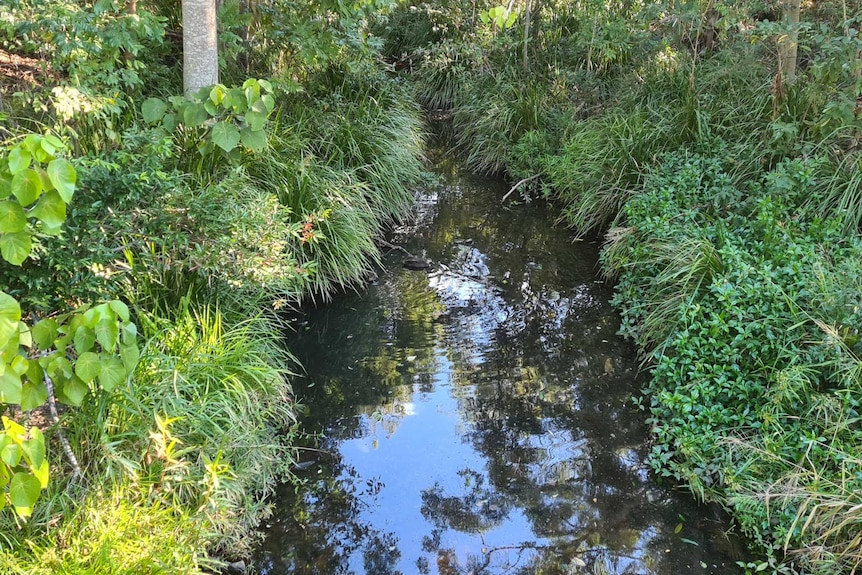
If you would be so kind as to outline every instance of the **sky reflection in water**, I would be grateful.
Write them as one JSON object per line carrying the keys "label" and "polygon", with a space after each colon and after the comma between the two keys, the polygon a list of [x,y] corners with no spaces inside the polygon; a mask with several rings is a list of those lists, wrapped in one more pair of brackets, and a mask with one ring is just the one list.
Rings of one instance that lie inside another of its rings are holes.
{"label": "sky reflection in water", "polygon": [[629,401],[636,389],[636,359],[632,347],[615,335],[619,322],[608,302],[612,289],[595,279],[597,247],[589,242],[572,243],[565,231],[549,228],[550,215],[537,206],[507,210],[498,201],[506,190],[491,182],[458,176],[450,167],[443,183],[420,198],[415,219],[397,231],[396,241],[435,262],[430,273],[401,270],[402,253],[389,253],[386,271],[364,292],[341,297],[324,309],[310,313],[290,345],[307,370],[307,378],[294,384],[298,395],[314,410],[305,421],[308,430],[322,434],[321,451],[306,451],[300,474],[308,480],[304,488],[284,487],[265,530],[266,540],[256,559],[261,573],[397,574],[737,573],[732,545],[722,532],[727,526],[709,509],[696,507],[688,496],[657,485],[644,468],[646,427]]}

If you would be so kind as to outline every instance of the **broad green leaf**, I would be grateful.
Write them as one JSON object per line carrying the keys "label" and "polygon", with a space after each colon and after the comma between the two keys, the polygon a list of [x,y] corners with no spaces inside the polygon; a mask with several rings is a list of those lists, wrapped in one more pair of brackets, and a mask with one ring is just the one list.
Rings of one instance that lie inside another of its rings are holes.
{"label": "broad green leaf", "polygon": [[109,306],[117,315],[123,322],[128,322],[130,318],[130,313],[127,305],[123,302],[119,300],[113,300],[109,302]]}
{"label": "broad green leaf", "polygon": [[26,381],[22,384],[22,388],[20,405],[22,410],[27,411],[43,405],[47,399],[47,387],[40,379],[38,382]]}
{"label": "broad green leaf", "polygon": [[39,468],[45,460],[46,453],[44,437],[40,429],[36,427],[32,427],[29,431],[30,438],[21,444],[25,460],[31,468]]}
{"label": "broad green leaf", "polygon": [[228,152],[236,148],[240,141],[240,135],[239,131],[234,124],[220,121],[213,126],[211,135],[213,143],[225,151]]}
{"label": "broad green leaf", "polygon": [[19,377],[23,376],[28,370],[30,363],[25,356],[17,355],[10,363],[8,367],[13,373]]}
{"label": "broad green leaf", "polygon": [[11,200],[0,201],[0,233],[13,233],[22,231],[26,228],[27,220],[23,209],[18,202]]}
{"label": "broad green leaf", "polygon": [[119,328],[116,321],[109,318],[104,318],[98,322],[95,328],[96,339],[105,351],[112,351],[118,343],[119,337]]}
{"label": "broad green leaf", "polygon": [[21,378],[8,368],[0,377],[0,403],[9,403],[18,404],[21,402],[22,390],[22,385]]}
{"label": "broad green leaf", "polygon": [[[261,101],[262,101],[266,109],[268,114],[272,112],[275,106],[275,100],[270,94],[266,94],[261,97]],[[297,83],[298,89],[295,91],[301,91],[301,87]]]}
{"label": "broad green leaf", "polygon": [[32,240],[29,232],[25,231],[21,231],[16,233],[8,233],[0,235],[0,255],[8,262],[14,265],[20,265],[26,260],[30,253],[32,248]]}
{"label": "broad green leaf", "polygon": [[89,387],[79,377],[73,377],[63,383],[60,397],[61,401],[70,405],[77,406],[81,405],[89,390]]}
{"label": "broad green leaf", "polygon": [[4,292],[0,291],[0,347],[5,346],[6,342],[18,331],[18,326],[21,319],[21,311],[20,306],[16,300]]}
{"label": "broad green leaf", "polygon": [[64,159],[58,158],[49,163],[47,169],[48,176],[56,191],[58,191],[62,199],[67,203],[71,202],[76,187],[77,175],[75,170],[71,163]]}
{"label": "broad green leaf", "polygon": [[44,318],[36,323],[31,329],[31,333],[33,340],[38,347],[43,350],[50,348],[56,338],[58,333],[56,320],[49,318]]}
{"label": "broad green leaf", "polygon": [[[0,494],[2,494],[6,486],[9,482],[11,478],[11,475],[6,465],[0,463]],[[5,496],[0,495],[0,509],[4,508],[5,500]],[[2,443],[3,436],[3,432],[0,432],[0,443]]]}
{"label": "broad green leaf", "polygon": [[149,124],[152,124],[162,120],[168,107],[166,102],[160,99],[151,97],[144,101],[142,105],[142,113],[144,121]]}
{"label": "broad green leaf", "polygon": [[31,471],[34,477],[36,477],[39,481],[42,489],[44,489],[48,486],[49,478],[50,467],[47,459],[45,459],[40,466],[35,468],[31,467]]}
{"label": "broad green leaf", "polygon": [[267,115],[263,113],[252,110],[246,113],[244,117],[246,122],[251,129],[255,131],[262,130],[267,120]]}
{"label": "broad green leaf", "polygon": [[43,195],[32,211],[32,215],[37,218],[49,227],[60,227],[66,219],[67,211],[66,203],[57,191],[52,190]]}
{"label": "broad green leaf", "polygon": [[9,491],[10,501],[18,515],[25,517],[30,516],[41,491],[41,484],[39,479],[28,473],[19,472],[14,474],[9,486]]}
{"label": "broad green leaf", "polygon": [[39,361],[30,361],[28,370],[26,376],[29,381],[34,383],[43,382],[44,378],[44,371]]}
{"label": "broad green leaf", "polygon": [[162,126],[166,131],[171,132],[176,129],[177,123],[177,114],[173,113],[167,113],[162,120]]}
{"label": "broad green leaf", "polygon": [[224,86],[220,85],[216,85],[209,91],[209,99],[213,104],[217,105],[221,104],[225,94],[225,90]]}
{"label": "broad green leaf", "polygon": [[28,168],[32,160],[32,154],[20,146],[17,146],[11,150],[8,157],[8,162],[9,172],[14,175]]}
{"label": "broad green leaf", "polygon": [[0,199],[5,199],[11,195],[11,184],[12,176],[4,173],[0,173]]}
{"label": "broad green leaf", "polygon": [[125,380],[127,372],[123,363],[118,359],[114,357],[102,359],[102,364],[101,371],[98,377],[99,384],[105,391],[110,392]]}
{"label": "broad green leaf", "polygon": [[120,327],[122,327],[121,331],[122,341],[123,344],[132,344],[136,342],[137,336],[137,328],[135,324],[130,322],[126,322]]}
{"label": "broad green leaf", "polygon": [[91,351],[96,339],[95,331],[87,326],[81,326],[75,331],[74,338],[74,342],[76,353],[81,354],[88,351]]}
{"label": "broad green leaf", "polygon": [[40,143],[41,149],[47,153],[51,157],[55,156],[58,150],[65,149],[65,146],[59,138],[50,134],[43,137]]}
{"label": "broad green leaf", "polygon": [[18,465],[23,454],[22,448],[18,445],[8,433],[0,433],[0,461],[1,461],[10,467],[14,467]]}
{"label": "broad green leaf", "polygon": [[60,353],[50,356],[48,366],[43,366],[51,377],[55,379],[55,380],[59,378],[68,379],[72,378],[74,374],[74,369],[70,361]]}
{"label": "broad green leaf", "polygon": [[12,179],[11,186],[12,194],[17,198],[21,205],[25,207],[30,205],[38,199],[43,190],[43,185],[42,180],[37,171],[30,169],[26,169],[14,175]]}
{"label": "broad green leaf", "polygon": [[265,131],[261,130],[254,130],[249,126],[245,126],[240,132],[240,138],[243,146],[257,153],[265,149],[267,145],[267,140]]}
{"label": "broad green leaf", "polygon": [[33,134],[28,134],[25,138],[20,145],[32,154],[41,147],[41,142],[43,138],[41,135]]}
{"label": "broad green leaf", "polygon": [[265,79],[258,79],[257,82],[258,83],[260,87],[269,92],[272,92],[273,88],[272,83]]}
{"label": "broad green leaf", "polygon": [[195,103],[190,103],[183,109],[183,123],[189,127],[198,127],[204,124],[210,117],[203,104]]}
{"label": "broad green leaf", "polygon": [[120,345],[120,356],[127,373],[131,373],[134,369],[139,361],[140,357],[140,352],[137,345],[132,344],[130,345]]}
{"label": "broad green leaf", "polygon": [[18,344],[29,349],[33,344],[32,338],[29,326],[23,322],[19,322],[19,335]]}
{"label": "broad green leaf", "polygon": [[87,383],[92,382],[101,373],[101,362],[99,357],[96,353],[90,352],[81,353],[75,363],[75,374],[83,381]]}

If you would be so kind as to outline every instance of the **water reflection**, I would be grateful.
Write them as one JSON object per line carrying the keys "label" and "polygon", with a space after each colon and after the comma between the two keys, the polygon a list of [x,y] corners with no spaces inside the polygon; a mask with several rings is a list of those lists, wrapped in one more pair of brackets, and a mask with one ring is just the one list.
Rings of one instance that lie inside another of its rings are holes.
{"label": "water reflection", "polygon": [[548,228],[549,216],[536,207],[508,211],[498,203],[505,189],[450,173],[446,181],[420,201],[415,221],[398,231],[408,250],[435,262],[430,273],[400,270],[401,253],[390,253],[387,272],[365,292],[344,297],[309,316],[291,346],[308,370],[305,403],[313,409],[305,425],[321,437],[319,451],[308,451],[300,472],[307,481],[299,490],[285,485],[257,560],[261,573],[404,574],[734,573],[734,558],[727,554],[723,523],[682,495],[656,485],[644,468],[646,429],[628,401],[636,388],[633,350],[615,335],[618,321],[609,306],[610,288],[595,280],[596,247],[587,243],[572,244],[564,232]]}

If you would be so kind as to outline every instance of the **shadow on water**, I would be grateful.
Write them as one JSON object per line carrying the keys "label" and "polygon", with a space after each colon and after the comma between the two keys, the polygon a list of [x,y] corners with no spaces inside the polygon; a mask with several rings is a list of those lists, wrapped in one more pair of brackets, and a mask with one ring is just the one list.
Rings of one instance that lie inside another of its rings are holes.
{"label": "shadow on water", "polygon": [[404,253],[391,251],[378,280],[361,293],[345,295],[323,309],[310,312],[289,344],[308,372],[294,387],[310,410],[305,429],[320,436],[320,451],[306,451],[298,472],[306,484],[282,488],[255,563],[261,573],[370,574],[620,574],[737,573],[735,545],[724,535],[725,524],[712,509],[696,506],[689,496],[658,485],[645,468],[647,429],[630,400],[637,390],[635,350],[616,335],[619,320],[608,303],[612,289],[596,279],[598,247],[588,242],[572,243],[566,231],[550,228],[551,215],[536,205],[508,210],[499,203],[506,189],[498,182],[467,177],[443,163],[441,184],[426,191],[417,204],[415,219],[396,231],[395,241],[432,262],[430,271],[403,270]]}

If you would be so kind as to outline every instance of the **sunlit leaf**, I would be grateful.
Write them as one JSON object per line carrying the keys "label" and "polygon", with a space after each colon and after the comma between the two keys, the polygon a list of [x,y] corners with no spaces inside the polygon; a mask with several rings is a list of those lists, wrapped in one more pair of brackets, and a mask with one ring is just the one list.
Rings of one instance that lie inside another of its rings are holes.
{"label": "sunlit leaf", "polygon": [[30,253],[32,248],[32,240],[29,232],[25,231],[21,231],[16,233],[7,233],[0,235],[0,255],[8,262],[14,265],[20,265],[26,260]]}
{"label": "sunlit leaf", "polygon": [[71,163],[64,159],[60,158],[51,161],[48,165],[47,172],[51,182],[55,189],[66,203],[71,202],[76,186],[77,177],[76,172]]}
{"label": "sunlit leaf", "polygon": [[33,507],[38,499],[41,491],[41,483],[36,477],[27,473],[19,472],[14,474],[9,486],[9,493],[10,501],[18,515],[26,517],[32,514]]}

